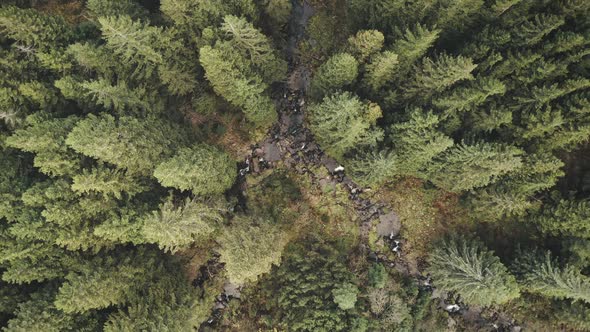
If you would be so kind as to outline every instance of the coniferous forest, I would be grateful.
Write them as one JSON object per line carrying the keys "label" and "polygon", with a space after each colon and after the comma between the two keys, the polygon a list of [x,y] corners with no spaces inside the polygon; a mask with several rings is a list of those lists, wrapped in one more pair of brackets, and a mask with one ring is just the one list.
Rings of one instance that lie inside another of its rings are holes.
{"label": "coniferous forest", "polygon": [[1,0],[0,11],[0,329],[5,332],[266,331],[590,331],[590,0]]}

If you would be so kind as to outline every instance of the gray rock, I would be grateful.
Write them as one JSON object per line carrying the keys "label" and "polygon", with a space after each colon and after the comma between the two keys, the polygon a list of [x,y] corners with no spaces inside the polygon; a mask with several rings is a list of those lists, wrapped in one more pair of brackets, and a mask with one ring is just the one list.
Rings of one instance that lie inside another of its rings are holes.
{"label": "gray rock", "polygon": [[270,162],[280,161],[281,157],[281,153],[280,149],[275,143],[267,142],[264,146],[263,151],[264,149],[264,159]]}
{"label": "gray rock", "polygon": [[395,213],[391,212],[390,213],[378,216],[380,221],[376,228],[378,236],[392,236],[390,235],[397,236],[401,228],[401,224],[398,217]]}
{"label": "gray rock", "polygon": [[239,286],[229,282],[226,282],[224,285],[224,293],[229,297],[240,298],[241,294],[241,292]]}

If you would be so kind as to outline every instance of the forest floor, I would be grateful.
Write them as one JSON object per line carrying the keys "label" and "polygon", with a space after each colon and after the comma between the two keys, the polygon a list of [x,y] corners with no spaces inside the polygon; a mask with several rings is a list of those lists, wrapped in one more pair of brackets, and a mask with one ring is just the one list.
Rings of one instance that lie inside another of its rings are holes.
{"label": "forest floor", "polygon": [[[347,192],[347,208],[354,210],[356,216],[352,217],[358,228],[358,247],[355,252],[367,260],[378,261],[404,275],[413,278],[420,288],[432,290],[430,278],[422,274],[420,270],[422,255],[427,249],[419,244],[417,239],[423,243],[427,242],[431,234],[444,231],[439,229],[446,226],[445,222],[440,222],[439,214],[451,213],[450,219],[455,217],[459,214],[447,205],[457,204],[457,198],[438,194],[435,198],[425,200],[421,182],[412,180],[404,181],[398,186],[387,190],[400,190],[400,195],[393,195],[382,192],[372,192],[367,188],[362,188],[346,175],[346,170],[334,159],[326,155],[315,141],[311,132],[305,125],[306,94],[312,69],[305,63],[300,62],[298,47],[300,40],[304,38],[307,21],[313,14],[313,8],[304,0],[301,5],[295,0],[296,5],[291,18],[287,48],[290,66],[288,79],[281,92],[277,94],[276,102],[279,110],[279,120],[271,129],[265,138],[250,146],[241,165],[238,189],[243,192],[248,191],[246,178],[258,176],[268,170],[281,168],[298,176],[308,177],[306,182],[314,188],[313,194],[336,195],[335,191],[326,191],[325,188],[338,188]],[[515,325],[513,320],[501,313],[493,312],[482,312],[481,308],[463,308],[452,314],[480,330],[518,331],[519,327]],[[440,301],[441,310],[455,301],[448,294],[434,290],[431,295]],[[411,212],[404,211],[407,223],[401,222],[396,210],[411,210]],[[427,204],[438,207],[445,205],[442,209],[429,209]],[[415,227],[409,232],[404,232],[404,227]],[[374,244],[377,240],[382,244],[377,250]],[[228,299],[227,294],[222,294],[219,299]],[[410,241],[404,237],[404,233],[410,235]],[[219,317],[221,312],[216,312],[214,316]],[[217,305],[218,309],[223,310],[221,305]],[[422,225],[416,226],[417,221]]]}

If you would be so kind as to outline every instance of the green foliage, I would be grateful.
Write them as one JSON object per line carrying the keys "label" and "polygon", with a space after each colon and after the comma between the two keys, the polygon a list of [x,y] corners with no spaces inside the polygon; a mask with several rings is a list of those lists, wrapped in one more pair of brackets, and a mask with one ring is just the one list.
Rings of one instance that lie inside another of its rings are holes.
{"label": "green foliage", "polygon": [[189,190],[196,195],[207,195],[220,194],[230,188],[235,180],[236,168],[235,162],[226,153],[211,146],[202,144],[187,148],[182,148],[171,158],[163,162],[156,167],[154,171],[154,176],[163,186],[172,187],[182,190]]}
{"label": "green foliage", "polygon": [[370,285],[373,287],[378,288],[384,288],[388,280],[388,274],[385,268],[382,264],[378,263],[371,265],[368,276]]}
{"label": "green foliage", "polygon": [[84,194],[93,193],[99,193],[106,196],[112,195],[114,198],[121,199],[124,192],[131,197],[149,188],[137,178],[127,175],[124,171],[111,169],[103,166],[91,169],[85,169],[80,173],[73,176],[72,190],[76,192]]}
{"label": "green foliage", "polygon": [[378,105],[363,102],[357,97],[347,92],[343,92],[329,97],[325,97],[321,103],[312,105],[308,111],[308,123],[318,142],[325,151],[335,158],[340,159],[347,153],[352,151],[357,148],[374,146],[382,137],[382,133],[379,129],[374,127],[377,119],[381,117],[381,110]]}
{"label": "green foliage", "polygon": [[209,309],[214,299],[207,291],[194,287],[187,282],[186,277],[181,271],[173,270],[167,272],[161,278],[132,298],[132,303],[124,310],[120,310],[109,315],[108,321],[105,323],[104,330],[108,332],[123,331],[127,332],[138,331],[154,331],[158,330],[175,331],[189,331],[199,327],[208,317]]}
{"label": "green foliage", "polygon": [[518,286],[515,279],[497,257],[480,242],[476,240],[468,240],[464,238],[451,238],[440,243],[430,255],[429,260],[430,266],[428,270],[439,287],[445,290],[459,293],[464,301],[469,304],[484,306],[505,303],[519,296]]}
{"label": "green foliage", "polygon": [[268,37],[258,30],[250,23],[244,19],[229,15],[225,17],[220,30],[229,38],[230,44],[234,51],[239,51],[242,55],[261,75],[265,82],[281,81],[286,77],[287,67],[286,61],[279,57],[276,51],[273,47]]}
{"label": "green foliage", "polygon": [[173,154],[173,149],[178,145],[182,146],[185,141],[181,132],[170,123],[157,119],[148,120],[125,116],[116,119],[112,116],[107,114],[96,116],[91,114],[84,119],[78,122],[69,134],[66,140],[66,144],[78,152],[125,169],[132,174],[147,174],[162,161]]}
{"label": "green foliage", "polygon": [[246,216],[236,216],[232,222],[232,226],[225,229],[219,238],[221,247],[219,250],[221,262],[225,263],[225,268],[230,281],[235,284],[240,284],[256,281],[260,275],[270,272],[272,265],[277,265],[280,261],[283,249],[288,241],[288,237],[284,230],[266,220],[257,219]]}
{"label": "green foliage", "polygon": [[562,199],[554,205],[546,205],[540,213],[535,215],[531,216],[531,221],[539,225],[542,231],[553,235],[570,236],[575,236],[583,238],[590,238],[590,230],[588,227],[590,220],[590,202]]}
{"label": "green foliage", "polygon": [[160,10],[175,23],[176,26],[196,32],[213,25],[220,24],[224,16],[228,15],[243,16],[251,18],[256,17],[256,6],[252,0],[230,0],[226,1],[204,0],[162,0]]}
{"label": "green foliage", "polygon": [[398,55],[389,51],[385,51],[385,52],[378,54],[371,59],[371,63],[366,66],[365,80],[367,85],[375,92],[394,79],[395,74],[398,69]]}
{"label": "green foliage", "polygon": [[534,293],[539,293],[545,296],[561,299],[566,298],[576,300],[581,300],[590,303],[590,278],[581,274],[579,270],[572,266],[560,267],[549,251],[543,255],[539,255],[534,251],[520,252],[517,258],[513,264],[513,269],[519,281],[522,285],[523,290]]}
{"label": "green foliage", "polygon": [[378,52],[383,48],[384,42],[384,35],[380,32],[376,30],[362,30],[357,32],[354,36],[350,36],[348,39],[348,48],[350,53],[361,63],[365,62],[370,56]]}
{"label": "green foliage", "polygon": [[145,278],[145,269],[133,266],[129,263],[116,266],[95,267],[93,271],[84,272],[80,274],[71,274],[66,277],[66,281],[60,288],[56,296],[55,303],[56,308],[67,313],[83,312],[94,309],[105,308],[114,305],[124,303],[134,290],[141,285],[141,281]]}
{"label": "green foliage", "polygon": [[405,98],[410,99],[415,98],[419,100],[426,100],[435,93],[443,91],[459,81],[473,79],[471,72],[478,66],[472,63],[471,59],[461,56],[454,57],[446,54],[441,54],[434,59],[428,58],[423,59],[421,66],[417,67],[412,78],[404,89]]}
{"label": "green foliage", "polygon": [[72,129],[79,119],[75,116],[71,116],[67,118],[60,118],[52,119],[40,113],[27,118],[27,127],[15,131],[12,135],[5,140],[8,146],[29,152],[35,153],[34,164],[40,171],[49,175],[59,175],[70,174],[78,170],[79,166],[79,159],[65,144],[67,134]]}
{"label": "green foliage", "polygon": [[404,73],[400,73],[400,78],[407,73],[407,72],[416,61],[422,57],[438,38],[440,31],[439,29],[428,29],[418,23],[413,29],[407,28],[401,38],[395,41],[392,49],[395,54],[397,54],[404,69]]}
{"label": "green foliage", "polygon": [[348,310],[354,308],[357,300],[357,296],[359,292],[359,290],[357,286],[353,284],[349,283],[345,283],[336,288],[332,289],[332,294],[334,298],[334,302],[337,304],[340,309],[344,310]]}
{"label": "green foliage", "polygon": [[484,78],[473,81],[473,83],[461,88],[454,89],[451,95],[444,96],[432,102],[438,108],[444,111],[445,114],[453,114],[456,112],[467,111],[471,111],[475,109],[485,102],[489,98],[494,95],[503,95],[506,91],[506,86],[501,81],[493,79]]}
{"label": "green foliage", "polygon": [[136,72],[142,71],[149,74],[155,66],[163,63],[164,59],[159,47],[165,47],[164,33],[161,28],[150,26],[139,21],[134,21],[130,16],[109,16],[98,18],[100,24],[103,37],[107,42],[106,46],[124,63],[135,66],[137,66]]}
{"label": "green foliage", "polygon": [[246,118],[259,127],[268,127],[277,117],[276,111],[272,100],[264,93],[268,86],[263,81],[262,77],[255,74],[247,75],[240,66],[237,65],[235,57],[232,53],[225,52],[219,49],[206,46],[200,49],[200,62],[205,70],[205,75],[213,87],[214,91],[233,105],[240,108],[244,111]]}
{"label": "green foliage", "polygon": [[188,247],[195,242],[209,238],[223,220],[222,211],[222,207],[214,202],[200,202],[195,200],[187,199],[179,206],[175,206],[172,200],[170,199],[161,205],[159,211],[154,211],[149,215],[145,217],[142,228],[142,232],[147,242],[156,243],[163,250],[173,253],[177,251]]}
{"label": "green foliage", "polygon": [[358,63],[352,55],[345,53],[339,53],[329,58],[317,71],[311,83],[310,90],[313,97],[320,100],[323,96],[329,95],[350,84],[355,80],[358,74]]}
{"label": "green foliage", "polygon": [[522,165],[522,160],[520,156],[524,151],[512,146],[480,142],[472,145],[461,144],[449,149],[442,154],[428,166],[428,177],[433,183],[439,187],[450,191],[457,192],[485,186],[497,181],[499,177],[519,169]]}
{"label": "green foliage", "polygon": [[134,0],[88,0],[85,7],[88,9],[92,16],[97,17],[120,16],[128,16],[134,19],[138,19],[145,18],[148,13],[146,9],[141,6]]}
{"label": "green foliage", "polygon": [[352,282],[351,274],[338,259],[334,250],[324,246],[316,246],[311,248],[292,248],[272,277],[272,285],[280,285],[277,293],[273,300],[282,323],[294,331],[347,331],[351,325],[349,313],[339,308],[337,304],[329,299],[333,297],[333,291],[340,285]]}
{"label": "green foliage", "polygon": [[0,33],[5,36],[21,43],[28,47],[38,48],[42,50],[54,46],[59,46],[64,44],[71,40],[73,36],[72,30],[61,16],[49,16],[32,9],[23,9],[13,6],[4,6],[0,8]]}

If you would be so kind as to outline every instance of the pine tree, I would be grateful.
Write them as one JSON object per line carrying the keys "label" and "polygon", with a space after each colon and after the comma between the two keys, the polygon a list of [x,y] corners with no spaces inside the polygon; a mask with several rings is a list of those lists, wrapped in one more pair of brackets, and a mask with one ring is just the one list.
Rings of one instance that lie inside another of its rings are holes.
{"label": "pine tree", "polygon": [[542,231],[553,235],[570,236],[575,236],[583,238],[590,238],[590,202],[586,201],[579,201],[563,199],[553,205],[547,203],[539,214],[531,216],[531,221],[539,225]]}
{"label": "pine tree", "polygon": [[136,118],[123,116],[116,120],[112,115],[104,114],[97,116],[91,114],[76,124],[66,139],[66,144],[78,152],[125,169],[131,174],[148,174],[162,161],[173,154],[173,148],[186,142],[182,135],[182,131],[171,124],[158,119],[141,120]]}
{"label": "pine tree", "polygon": [[448,150],[431,163],[428,167],[428,179],[441,188],[455,192],[459,192],[485,186],[496,181],[502,176],[519,169],[522,165],[521,156],[523,151],[513,146],[481,142],[469,145],[463,143]]}
{"label": "pine tree", "polygon": [[162,0],[160,10],[174,22],[176,26],[197,33],[210,26],[219,24],[226,15],[244,16],[251,19],[257,17],[256,12],[257,8],[252,0],[230,0],[226,1],[206,0]]}
{"label": "pine tree", "polygon": [[526,20],[519,25],[513,35],[514,44],[518,46],[531,46],[540,42],[547,34],[563,25],[565,21],[563,17],[547,14],[539,14],[541,15],[536,15],[532,21]]}
{"label": "pine tree", "polygon": [[7,325],[3,329],[8,332],[41,331],[53,332],[64,331],[71,331],[90,332],[100,329],[99,317],[93,313],[78,315],[69,314],[57,309],[53,302],[55,295],[55,290],[50,286],[45,286],[31,295],[29,300],[19,303],[16,309],[14,317],[9,320]]}
{"label": "pine tree", "polygon": [[551,253],[547,252],[541,257],[534,251],[520,252],[512,267],[519,281],[523,285],[523,289],[529,292],[538,293],[550,297],[561,299],[566,298],[576,300],[581,300],[590,303],[590,278],[583,275],[577,269],[572,266],[559,267],[555,259],[553,259]]}
{"label": "pine tree", "polygon": [[149,189],[139,178],[127,175],[124,171],[111,169],[102,165],[91,169],[85,169],[80,173],[73,176],[72,190],[81,194],[98,193],[107,196],[112,196],[118,199],[122,199],[124,193],[130,197]]}
{"label": "pine tree", "polygon": [[268,37],[258,30],[250,23],[244,19],[229,15],[224,17],[224,21],[221,26],[221,30],[229,39],[229,43],[234,51],[239,51],[242,55],[260,74],[265,82],[270,83],[277,81],[281,81],[285,79],[287,70],[287,65],[286,61],[280,58]]}
{"label": "pine tree", "polygon": [[380,31],[374,30],[362,30],[357,32],[354,36],[350,36],[347,41],[348,43],[347,48],[349,53],[352,54],[359,63],[364,63],[369,57],[378,52],[383,48],[384,42],[384,35]]}
{"label": "pine tree", "polygon": [[180,149],[172,158],[158,165],[154,171],[154,175],[162,185],[176,188],[182,190],[191,190],[194,195],[204,195],[221,194],[232,186],[236,175],[236,166],[234,161],[225,153],[213,147],[202,144],[194,147]]}
{"label": "pine tree", "polygon": [[325,63],[320,66],[311,82],[310,89],[312,96],[317,99],[320,99],[324,96],[329,95],[350,84],[355,80],[358,74],[358,63],[352,55],[345,53],[338,53],[329,58]]}
{"label": "pine tree", "polygon": [[354,308],[357,300],[357,296],[359,292],[359,290],[357,286],[351,283],[345,283],[336,288],[332,290],[332,294],[334,298],[334,302],[337,304],[340,309],[344,310],[348,310]]}
{"label": "pine tree", "polygon": [[29,152],[35,153],[34,165],[39,168],[42,172],[53,176],[69,174],[76,172],[79,168],[80,159],[65,144],[66,135],[74,126],[79,119],[75,116],[71,116],[67,118],[60,118],[52,119],[41,113],[27,117],[27,127],[15,131],[12,136],[8,137],[6,141],[8,146]]}
{"label": "pine tree", "polygon": [[269,16],[274,23],[274,26],[279,29],[286,25],[288,21],[292,11],[292,3],[288,0],[268,0],[265,8],[264,9],[265,13]]}
{"label": "pine tree", "polygon": [[322,103],[316,104],[311,106],[308,111],[308,119],[310,128],[322,148],[333,157],[340,160],[347,152],[359,147],[374,146],[383,136],[382,131],[374,127],[377,119],[381,116],[381,110],[377,105],[368,103],[363,103],[355,96],[347,92],[343,92],[329,97],[324,98]]}
{"label": "pine tree", "polygon": [[431,113],[425,113],[417,108],[411,113],[408,121],[396,124],[391,127],[391,131],[390,138],[394,145],[394,151],[399,162],[396,168],[399,175],[406,176],[424,177],[425,168],[434,158],[453,146],[453,140],[436,130],[440,122],[439,117]]}
{"label": "pine tree", "polygon": [[374,93],[378,92],[385,85],[393,80],[398,67],[398,55],[389,51],[385,51],[373,57],[370,63],[366,65],[366,71],[364,79],[367,85],[371,88]]}
{"label": "pine tree", "polygon": [[355,181],[361,185],[373,187],[378,187],[387,182],[395,180],[399,175],[397,169],[401,161],[397,159],[397,155],[389,151],[369,151],[357,156],[349,161],[347,165],[352,169],[350,173]]}
{"label": "pine tree", "polygon": [[66,313],[80,313],[96,309],[104,308],[125,303],[139,289],[143,288],[143,283],[147,281],[154,269],[151,255],[132,255],[114,258],[110,257],[96,259],[90,262],[89,266],[82,269],[78,272],[73,272],[67,275],[65,281],[59,289],[54,302],[56,307]]}
{"label": "pine tree", "polygon": [[222,211],[221,207],[213,202],[201,202],[187,198],[181,206],[176,207],[171,199],[170,199],[161,205],[159,211],[153,211],[150,215],[146,216],[143,225],[142,231],[145,238],[148,242],[158,244],[160,249],[174,253],[179,250],[187,248],[193,243],[199,240],[205,240],[211,235],[223,220]]}
{"label": "pine tree", "polygon": [[159,331],[190,331],[196,329],[208,318],[210,309],[213,305],[215,298],[206,292],[189,284],[184,274],[177,269],[173,270],[169,269],[161,272],[162,275],[159,280],[151,284],[134,297],[127,307],[109,315],[104,327],[104,332]]}
{"label": "pine tree", "polygon": [[499,130],[504,127],[511,126],[513,117],[512,111],[508,109],[504,108],[500,108],[496,105],[492,104],[487,110],[479,109],[471,113],[472,120],[471,121],[471,128],[474,132],[479,133],[491,133],[492,131]]}
{"label": "pine tree", "polygon": [[254,123],[257,127],[268,127],[276,120],[277,116],[273,102],[265,93],[268,87],[263,81],[262,77],[244,70],[243,66],[235,64],[241,60],[234,57],[229,49],[225,52],[219,49],[206,46],[200,49],[200,62],[205,70],[205,75],[216,93],[221,96],[234,106],[242,108],[245,114],[247,119]]}
{"label": "pine tree", "polygon": [[481,188],[470,194],[468,198],[468,205],[473,216],[481,221],[493,221],[500,220],[507,217],[517,217],[525,215],[528,210],[535,206],[528,196],[501,185],[493,185],[495,186]]}
{"label": "pine tree", "polygon": [[494,253],[485,248],[479,240],[468,240],[464,238],[452,238],[441,242],[430,255],[429,260],[430,266],[428,270],[438,287],[448,291],[454,291],[460,294],[463,301],[469,304],[484,306],[495,304],[503,304],[519,296],[518,286],[515,279]]}
{"label": "pine tree", "polygon": [[272,284],[278,289],[272,300],[277,312],[281,315],[283,321],[294,331],[349,331],[353,325],[351,317],[334,302],[329,300],[334,297],[332,291],[341,285],[350,283],[355,284],[354,278],[333,248],[326,245],[320,245],[313,243],[305,246],[299,245],[286,252],[281,264],[272,276]]}
{"label": "pine tree", "polygon": [[53,46],[58,46],[66,44],[73,36],[73,31],[61,16],[51,16],[43,14],[36,10],[32,9],[23,9],[13,6],[4,6],[0,8],[0,33],[25,45],[42,50],[47,49]]}
{"label": "pine tree", "polygon": [[440,1],[438,5],[442,8],[437,8],[436,26],[440,26],[442,30],[457,30],[467,26],[475,20],[475,16],[480,12],[484,4],[484,0],[459,0],[457,1]]}
{"label": "pine tree", "polygon": [[516,98],[523,107],[536,107],[538,108],[556,99],[576,91],[590,87],[590,79],[574,79],[565,81],[560,84],[554,84],[537,87],[533,87],[526,96],[518,97]]}
{"label": "pine tree", "polygon": [[112,85],[108,80],[100,79],[99,80],[87,82],[82,82],[81,87],[87,96],[95,103],[102,106],[107,109],[115,110],[119,112],[124,112],[125,109],[134,110],[149,110],[153,107],[147,101],[145,89],[130,89],[124,81],[119,81],[116,85]]}
{"label": "pine tree", "polygon": [[426,100],[436,93],[441,92],[458,82],[464,80],[469,80],[473,79],[471,72],[478,66],[472,63],[471,59],[462,56],[454,57],[444,54],[437,56],[434,61],[430,58],[424,58],[420,67],[416,68],[415,74],[408,84],[404,88],[404,97],[408,100],[416,99],[421,100]]}
{"label": "pine tree", "polygon": [[135,20],[140,19],[145,19],[148,15],[148,11],[140,5],[135,0],[87,0],[86,7],[92,16],[97,17],[122,16],[128,16]]}
{"label": "pine tree", "polygon": [[413,64],[417,62],[433,45],[439,36],[440,30],[438,29],[432,29],[430,30],[419,24],[418,24],[412,29],[407,28],[404,32],[403,36],[394,42],[392,49],[393,52],[398,55],[400,66],[400,70],[398,71],[397,80],[406,79],[406,75],[411,69]]}
{"label": "pine tree", "polygon": [[107,41],[106,45],[119,59],[124,65],[134,69],[134,73],[140,77],[145,78],[149,78],[158,66],[166,63],[162,53],[163,48],[170,47],[171,41],[161,28],[148,25],[139,21],[134,21],[128,16],[111,16],[109,17],[100,17],[98,20],[100,24],[103,38]]}
{"label": "pine tree", "polygon": [[271,269],[272,265],[277,265],[280,261],[283,249],[288,241],[287,233],[276,225],[266,220],[258,220],[245,216],[236,216],[231,227],[225,229],[219,238],[220,246],[219,252],[221,256],[220,261],[224,263],[230,281],[235,284],[242,284],[246,282],[254,282],[262,274],[268,273]]}
{"label": "pine tree", "polygon": [[494,95],[503,95],[506,91],[506,86],[499,80],[482,77],[470,82],[466,86],[453,89],[452,91],[433,101],[433,105],[444,111],[445,115],[449,115],[458,112],[467,111],[471,111],[475,109],[485,102],[489,98]]}

